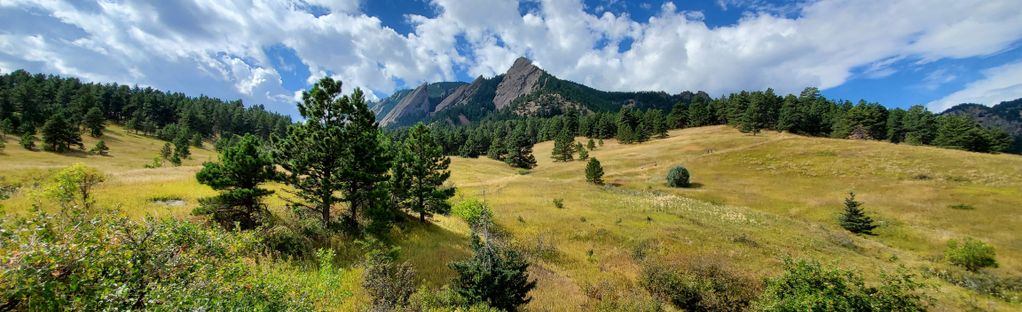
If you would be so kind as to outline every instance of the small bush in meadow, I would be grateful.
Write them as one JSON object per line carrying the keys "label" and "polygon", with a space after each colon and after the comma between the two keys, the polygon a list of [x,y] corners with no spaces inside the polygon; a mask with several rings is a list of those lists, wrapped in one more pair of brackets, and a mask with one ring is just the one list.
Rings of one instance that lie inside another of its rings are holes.
{"label": "small bush in meadow", "polygon": [[949,241],[945,254],[945,258],[951,263],[962,267],[970,271],[975,272],[983,268],[990,267],[998,267],[995,257],[995,252],[993,246],[981,241],[971,238],[966,238],[961,241],[953,240]]}
{"label": "small bush in meadow", "polygon": [[781,276],[767,280],[765,293],[753,304],[756,310],[767,311],[925,311],[925,298],[918,290],[923,286],[915,281],[915,275],[903,273],[896,275],[881,274],[881,285],[874,287],[866,286],[860,273],[838,268],[828,268],[816,262],[787,260],[784,265],[785,271]]}
{"label": "small bush in meadow", "polygon": [[563,198],[554,198],[553,201],[554,206],[559,209],[563,209],[564,207],[564,203]]}
{"label": "small bush in meadow", "polygon": [[493,213],[485,203],[477,199],[470,198],[462,201],[456,204],[452,207],[452,214],[462,219],[472,226],[482,225],[484,223],[490,222]]}
{"label": "small bush in meadow", "polygon": [[679,269],[668,265],[655,263],[644,266],[639,283],[655,297],[668,302],[680,309],[691,311],[744,311],[761,292],[760,283],[755,280],[738,274],[715,263],[702,260]]}
{"label": "small bush in meadow", "polygon": [[690,187],[690,175],[689,170],[682,166],[676,166],[670,170],[667,175],[667,184],[672,187]]}

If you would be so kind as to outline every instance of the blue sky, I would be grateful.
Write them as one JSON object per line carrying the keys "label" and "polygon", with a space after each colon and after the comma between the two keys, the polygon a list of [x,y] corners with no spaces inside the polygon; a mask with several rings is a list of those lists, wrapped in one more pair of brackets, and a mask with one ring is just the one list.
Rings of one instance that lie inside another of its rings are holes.
{"label": "blue sky", "polygon": [[318,78],[328,75],[343,80],[347,91],[357,86],[369,91],[372,98],[382,98],[397,90],[427,82],[462,80],[502,73],[519,56],[525,56],[554,75],[606,90],[706,91],[715,96],[735,91],[773,88],[780,93],[796,93],[806,86],[819,86],[827,97],[857,101],[861,99],[899,108],[921,103],[936,111],[964,101],[990,105],[1022,96],[1022,4],[1016,0],[961,1],[943,0],[672,0],[309,0],[59,1],[0,0],[0,72],[19,69],[80,77],[90,81],[128,83],[261,104],[279,112],[295,115],[296,96]]}

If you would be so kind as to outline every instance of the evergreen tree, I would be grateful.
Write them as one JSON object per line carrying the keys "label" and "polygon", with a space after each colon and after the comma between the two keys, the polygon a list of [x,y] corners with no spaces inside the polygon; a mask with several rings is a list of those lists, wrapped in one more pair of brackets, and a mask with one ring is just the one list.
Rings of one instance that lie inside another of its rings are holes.
{"label": "evergreen tree", "polygon": [[599,139],[598,140],[598,144],[601,148],[604,144],[604,142],[602,138],[601,138]]}
{"label": "evergreen tree", "polygon": [[586,148],[591,151],[596,149],[596,144],[592,138],[589,138],[587,143]]}
{"label": "evergreen tree", "polygon": [[203,139],[202,135],[198,133],[194,133],[189,143],[193,146],[198,148],[202,148],[203,144]]}
{"label": "evergreen tree", "polygon": [[799,110],[798,107],[798,98],[790,94],[785,96],[779,112],[776,128],[779,131],[785,131],[796,132],[798,123],[800,122],[798,114]]}
{"label": "evergreen tree", "polygon": [[30,151],[35,150],[35,142],[37,139],[34,134],[30,132],[26,132],[20,137],[19,144],[25,149]]}
{"label": "evergreen tree", "polygon": [[745,111],[741,114],[739,122],[740,124],[740,130],[744,132],[750,132],[754,135],[758,134],[763,129],[769,126],[770,112],[769,104],[765,95],[758,94],[749,95],[750,100],[745,108]]}
{"label": "evergreen tree", "polygon": [[688,119],[688,126],[692,127],[696,127],[710,125],[712,124],[715,118],[710,110],[709,105],[702,97],[697,97],[690,105],[688,109],[689,116]]}
{"label": "evergreen tree", "polygon": [[847,230],[859,234],[872,234],[872,230],[877,227],[871,218],[867,216],[861,207],[862,203],[855,200],[855,196],[854,193],[849,193],[849,197],[845,199],[844,210],[840,218],[840,225]]}
{"label": "evergreen tree", "polygon": [[347,98],[341,96],[341,83],[327,77],[314,84],[311,90],[302,92],[303,101],[298,106],[299,112],[305,120],[289,127],[286,135],[277,142],[273,152],[274,160],[286,173],[285,182],[295,190],[294,194],[301,200],[297,204],[317,213],[325,226],[334,221],[331,212],[333,205],[342,200],[336,194],[341,188],[342,169],[350,159],[346,153],[348,144],[344,136],[344,128],[351,110]]}
{"label": "evergreen tree", "polygon": [[83,122],[92,137],[98,137],[102,136],[104,128],[105,128],[104,123],[105,119],[103,114],[99,107],[92,107],[84,117]]}
{"label": "evergreen tree", "polygon": [[503,138],[499,136],[494,136],[487,153],[487,157],[495,160],[502,161],[504,160],[504,157],[508,149],[505,146]]}
{"label": "evergreen tree", "polygon": [[69,123],[63,113],[57,113],[47,120],[42,129],[44,149],[48,151],[59,152],[65,152],[70,151],[72,145],[76,145],[81,146],[81,138],[77,128]]}
{"label": "evergreen tree", "polygon": [[574,143],[573,138],[569,132],[565,130],[562,130],[560,135],[556,137],[552,151],[552,157],[555,161],[559,161],[564,162],[573,160],[573,156],[575,144]]}
{"label": "evergreen tree", "polygon": [[664,138],[668,137],[668,127],[667,122],[664,117],[662,112],[658,109],[654,109],[647,111],[646,115],[648,118],[651,125],[651,134],[658,138]]}
{"label": "evergreen tree", "polygon": [[99,140],[91,151],[92,152],[104,156],[108,155],[109,148],[108,148],[103,140]]}
{"label": "evergreen tree", "polygon": [[586,180],[591,183],[599,185],[603,185],[603,178],[604,172],[601,163],[595,158],[591,158],[588,162],[585,170]]}
{"label": "evergreen tree", "polygon": [[524,125],[517,126],[510,137],[510,141],[508,142],[506,155],[504,161],[513,167],[527,169],[533,168],[536,164],[536,160],[532,153],[533,145],[529,138]]}
{"label": "evergreen tree", "polygon": [[676,129],[685,128],[688,124],[688,106],[681,102],[677,102],[673,107],[671,111],[667,117],[667,126],[672,129]]}
{"label": "evergreen tree", "polygon": [[199,183],[207,185],[220,192],[217,196],[200,199],[200,205],[193,213],[201,215],[211,215],[212,219],[226,228],[232,228],[236,222],[241,229],[251,229],[261,225],[269,213],[261,203],[259,199],[273,192],[259,187],[259,185],[276,178],[275,167],[269,155],[261,149],[256,138],[251,135],[245,135],[235,144],[224,149],[221,153],[218,162],[206,162],[196,176]]}
{"label": "evergreen tree", "polygon": [[906,114],[906,111],[902,109],[894,109],[888,111],[887,130],[887,139],[893,143],[902,143],[905,139],[905,135],[904,122]]}
{"label": "evergreen tree", "polygon": [[171,143],[167,142],[162,147],[160,153],[161,158],[170,160],[169,159],[171,158],[173,152]]}
{"label": "evergreen tree", "polygon": [[473,232],[472,243],[473,256],[465,261],[451,263],[450,267],[458,274],[454,282],[454,291],[471,304],[486,303],[491,307],[507,311],[515,311],[518,306],[529,303],[532,299],[527,293],[537,286],[535,281],[530,281],[527,270],[529,265],[527,260],[514,250],[489,241],[483,241]]}
{"label": "evergreen tree", "polygon": [[904,130],[904,142],[915,145],[924,145],[931,144],[936,135],[938,126],[936,116],[921,105],[915,105],[905,112],[902,123]]}
{"label": "evergreen tree", "polygon": [[575,145],[575,150],[578,151],[578,155],[580,160],[585,160],[589,158],[588,150],[579,142],[578,141]]}
{"label": "evergreen tree", "polygon": [[347,150],[343,154],[347,159],[342,164],[341,185],[349,210],[345,218],[349,230],[356,233],[361,230],[359,220],[363,219],[367,222],[366,229],[375,234],[386,232],[399,215],[399,211],[386,200],[389,192],[387,185],[393,156],[389,153],[388,138],[381,131],[373,113],[368,107],[362,91],[357,87],[348,97],[347,104],[351,113],[345,126],[344,136]]}
{"label": "evergreen tree", "polygon": [[181,159],[188,159],[190,156],[190,149],[187,135],[182,134],[178,136],[174,141],[174,155]]}
{"label": "evergreen tree", "polygon": [[448,214],[452,206],[446,201],[455,194],[455,187],[445,187],[444,184],[450,176],[448,169],[451,159],[443,155],[442,149],[434,140],[429,128],[420,123],[412,127],[395,162],[394,172],[401,172],[400,176],[406,181],[399,181],[398,185],[409,188],[400,192],[407,195],[401,202],[402,206],[418,214],[421,222],[425,222],[428,215],[435,214]]}

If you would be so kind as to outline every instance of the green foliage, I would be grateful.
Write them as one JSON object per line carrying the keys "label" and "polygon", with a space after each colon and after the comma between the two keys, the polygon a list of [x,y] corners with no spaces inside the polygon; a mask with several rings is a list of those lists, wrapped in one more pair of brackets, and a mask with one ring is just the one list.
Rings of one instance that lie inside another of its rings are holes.
{"label": "green foliage", "polygon": [[456,293],[470,304],[485,303],[489,306],[507,311],[516,310],[518,306],[526,304],[532,300],[527,293],[537,286],[535,281],[529,281],[527,269],[530,263],[516,251],[488,240],[484,242],[473,232],[472,244],[473,256],[463,261],[450,263],[450,267],[459,274],[455,279],[453,288]]}
{"label": "green foliage", "polygon": [[596,144],[592,138],[589,138],[587,143],[585,148],[591,151],[596,149]]}
{"label": "green foliage", "polygon": [[490,221],[492,223],[492,212],[488,206],[483,202],[474,198],[468,198],[454,205],[452,209],[452,214],[462,219],[472,226],[484,225],[488,226]]}
{"label": "green foliage", "polygon": [[938,118],[939,126],[932,144],[943,147],[966,150],[977,152],[999,152],[1007,150],[1013,142],[1011,136],[998,129],[986,129],[980,126],[976,121],[969,117],[964,115],[949,115]]}
{"label": "green foliage", "polygon": [[564,207],[564,202],[563,198],[554,198],[552,201],[555,207],[559,209],[563,209]]}
{"label": "green foliage", "polygon": [[576,143],[575,146],[575,150],[578,151],[578,158],[581,160],[585,160],[589,159],[589,154],[587,149],[580,143]]}
{"label": "green foliage", "polygon": [[766,291],[753,306],[760,311],[925,311],[924,296],[917,291],[923,286],[915,281],[915,276],[903,272],[893,276],[884,274],[881,285],[877,287],[867,287],[860,274],[853,271],[827,268],[816,262],[786,260],[784,265],[785,271],[782,276],[766,280]]}
{"label": "green foliage", "polygon": [[561,134],[556,137],[552,151],[552,158],[556,161],[564,162],[573,160],[573,154],[575,150],[575,143],[572,134],[568,131],[561,131]]}
{"label": "green foliage", "polygon": [[92,195],[92,189],[97,185],[105,181],[105,176],[98,170],[80,163],[77,163],[62,169],[51,176],[46,187],[46,194],[57,201],[66,209],[74,207],[90,208],[93,202]]}
{"label": "green foliage", "polygon": [[58,112],[46,121],[42,129],[43,142],[44,150],[61,153],[69,151],[73,145],[81,146],[81,138],[77,128],[69,123],[63,113]]}
{"label": "green foliage", "polygon": [[30,151],[35,150],[35,142],[37,139],[34,134],[30,133],[25,133],[20,137],[19,141],[19,145],[20,145],[25,149]]}
{"label": "green foliage", "polygon": [[690,174],[687,168],[680,166],[675,166],[668,172],[667,177],[667,182],[668,186],[675,187],[690,187]]}
{"label": "green foliage", "polygon": [[92,137],[99,137],[103,135],[103,130],[105,129],[104,122],[105,121],[103,113],[99,107],[93,107],[85,114],[83,121],[84,125],[89,132]]}
{"label": "green foliage", "polygon": [[171,143],[168,142],[163,145],[160,152],[160,157],[163,159],[170,159],[172,155],[173,151]]}
{"label": "green foliage", "polygon": [[405,307],[409,304],[409,299],[416,290],[416,275],[415,271],[408,262],[397,263],[397,248],[385,250],[375,248],[366,254],[364,277],[362,285],[372,300],[372,311],[393,311]]}
{"label": "green foliage", "polygon": [[975,272],[966,270],[958,267],[951,267],[938,269],[934,268],[926,268],[925,273],[930,276],[934,276],[947,282],[970,290],[1009,302],[1017,303],[1022,301],[1022,277],[1018,276],[1003,276],[987,271],[979,271]]}
{"label": "green foliage", "polygon": [[954,240],[950,240],[945,251],[945,259],[949,262],[955,265],[960,266],[971,272],[976,272],[983,268],[999,266],[995,258],[996,255],[993,246],[981,241],[968,237],[960,241]]}
{"label": "green foliage", "polygon": [[108,155],[109,149],[103,140],[99,140],[96,144],[89,152],[94,153],[105,156]]}
{"label": "green foliage", "polygon": [[644,265],[639,281],[640,285],[656,298],[670,303],[676,307],[688,311],[745,311],[761,292],[758,281],[737,274],[714,263],[698,263],[694,265],[689,265],[680,270],[664,264],[653,263]]}
{"label": "green foliage", "polygon": [[862,208],[862,203],[855,200],[855,196],[854,193],[849,193],[849,195],[845,200],[844,205],[844,209],[839,219],[840,225],[847,230],[853,233],[860,234],[872,234],[872,230],[877,227],[869,216],[867,216]]}
{"label": "green foliage", "polygon": [[347,228],[351,233],[360,233],[362,228],[358,220],[368,220],[374,229],[381,230],[391,221],[395,219],[393,208],[386,199],[385,183],[388,179],[391,156],[387,151],[373,114],[366,105],[361,90],[355,89],[351,95],[341,96],[341,82],[325,77],[314,85],[311,90],[303,92],[303,102],[297,106],[305,121],[288,127],[287,135],[275,143],[274,159],[287,173],[285,182],[295,189],[299,205],[317,214],[323,224],[328,225],[334,220],[331,211],[334,204],[343,200],[348,202],[348,213],[343,217]]}
{"label": "green foliage", "polygon": [[603,182],[603,178],[604,172],[601,163],[595,158],[591,158],[587,163],[585,171],[586,181],[598,185],[602,185],[604,181]]}
{"label": "green foliage", "polygon": [[451,207],[447,200],[453,196],[456,188],[444,185],[451,173],[448,169],[450,158],[443,155],[442,149],[435,141],[428,127],[420,123],[412,127],[408,136],[400,146],[394,165],[392,173],[393,192],[399,196],[401,206],[419,215],[420,221],[425,222],[428,216],[434,214],[446,215],[450,211]]}
{"label": "green foliage", "polygon": [[251,229],[261,225],[269,213],[261,203],[259,198],[273,193],[268,190],[259,188],[260,184],[273,180],[277,177],[274,165],[269,155],[261,149],[257,138],[247,134],[235,144],[227,148],[220,153],[219,162],[206,162],[196,176],[199,183],[207,185],[220,192],[217,196],[200,199],[200,206],[192,213],[200,215],[210,215],[215,222],[228,229],[234,228],[236,223],[241,229]]}
{"label": "green foliage", "polygon": [[512,133],[507,146],[507,153],[503,160],[511,166],[517,168],[530,169],[536,166],[536,160],[532,153],[533,143],[530,139],[524,124],[519,124]]}
{"label": "green foliage", "polygon": [[155,168],[159,168],[163,166],[163,161],[164,159],[160,157],[154,157],[152,161],[151,162],[144,165],[144,168],[151,169]]}
{"label": "green foliage", "polygon": [[195,147],[202,148],[203,146],[203,138],[201,134],[199,133],[194,133],[192,137],[191,136],[190,144]]}
{"label": "green foliage", "polygon": [[174,145],[174,152],[173,156],[175,156],[182,160],[190,158],[190,147],[187,135],[183,134],[177,136],[173,143]]}

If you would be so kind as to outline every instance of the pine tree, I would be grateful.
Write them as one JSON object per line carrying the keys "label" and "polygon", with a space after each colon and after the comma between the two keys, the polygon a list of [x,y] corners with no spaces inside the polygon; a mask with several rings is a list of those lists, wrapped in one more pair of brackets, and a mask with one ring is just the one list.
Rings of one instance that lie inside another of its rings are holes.
{"label": "pine tree", "polygon": [[174,155],[181,159],[188,159],[190,156],[190,151],[188,139],[188,136],[184,134],[177,136],[173,143],[174,143]]}
{"label": "pine tree", "polygon": [[599,138],[598,140],[598,144],[601,148],[604,144],[604,142],[602,138]]}
{"label": "pine tree", "polygon": [[587,143],[586,148],[591,151],[591,150],[595,150],[597,146],[596,145],[596,144],[592,138],[589,138]]}
{"label": "pine tree", "polygon": [[844,210],[840,218],[840,225],[847,230],[853,232],[853,233],[872,234],[872,230],[877,227],[871,218],[867,216],[861,207],[862,203],[855,200],[855,196],[854,193],[849,193],[849,197],[845,201],[845,205]]}
{"label": "pine tree", "polygon": [[495,136],[492,141],[488,150],[487,155],[489,158],[500,161],[503,161],[507,150],[505,146],[503,138],[499,136]]}
{"label": "pine tree", "polygon": [[508,142],[506,155],[504,161],[513,167],[527,169],[533,168],[536,164],[536,160],[533,154],[532,155],[533,144],[529,138],[524,125],[519,125],[512,133]]}
{"label": "pine tree", "polygon": [[108,155],[109,148],[108,148],[103,140],[99,140],[91,151],[92,152],[104,156]]}
{"label": "pine tree", "polygon": [[603,185],[603,178],[604,172],[601,163],[595,158],[591,158],[588,162],[585,170],[586,180],[591,183],[599,185]]}
{"label": "pine tree", "polygon": [[389,152],[388,138],[380,129],[374,113],[369,109],[361,89],[355,88],[348,98],[347,102],[351,113],[345,126],[344,136],[347,143],[345,155],[347,160],[343,162],[341,178],[342,188],[349,211],[344,217],[349,231],[359,233],[361,229],[359,221],[364,219],[367,223],[365,229],[374,234],[380,234],[387,231],[399,215],[398,209],[387,201],[389,191],[387,184],[393,157]]}
{"label": "pine tree", "polygon": [[400,192],[406,194],[401,203],[402,206],[418,214],[421,222],[425,222],[428,216],[434,214],[448,214],[452,206],[446,201],[455,194],[455,187],[445,187],[444,184],[450,176],[448,169],[451,159],[443,155],[442,149],[434,140],[429,128],[420,123],[410,129],[395,163],[394,172],[401,172],[400,176],[403,181],[398,181],[397,185],[408,188]]}
{"label": "pine tree", "polygon": [[280,165],[286,174],[285,182],[295,190],[295,195],[302,201],[295,203],[317,213],[325,226],[333,221],[331,210],[334,204],[342,200],[337,194],[341,187],[342,166],[349,159],[344,155],[348,144],[345,140],[343,131],[350,109],[347,104],[348,100],[341,96],[341,83],[327,77],[314,84],[311,90],[302,92],[303,101],[298,104],[299,112],[305,120],[290,126],[285,136],[277,142],[273,154],[275,162]]}
{"label": "pine tree", "polygon": [[578,152],[578,158],[581,160],[585,160],[589,158],[589,154],[587,149],[586,149],[580,142],[575,144],[575,148]]}
{"label": "pine tree", "polygon": [[261,225],[269,213],[261,203],[259,199],[274,192],[259,187],[259,185],[277,178],[274,165],[269,155],[261,149],[256,138],[250,135],[245,135],[235,144],[226,148],[220,153],[219,162],[206,162],[196,176],[199,183],[207,185],[220,192],[217,196],[200,199],[200,205],[193,213],[200,215],[211,215],[212,219],[226,228],[233,228],[236,221],[241,229],[251,229]]}
{"label": "pine tree", "polygon": [[30,132],[26,132],[21,136],[19,140],[19,144],[25,149],[31,151],[35,150],[35,142],[37,139],[34,134]]}
{"label": "pine tree", "polygon": [[672,129],[676,129],[685,128],[688,124],[688,107],[684,102],[679,102],[673,105],[671,112],[668,114],[667,121],[667,126]]}
{"label": "pine tree", "polygon": [[572,137],[568,131],[562,129],[562,132],[556,137],[552,151],[552,157],[555,161],[559,161],[564,162],[573,160],[573,156],[574,150],[575,145]]}
{"label": "pine tree", "polygon": [[203,138],[201,134],[197,133],[196,133],[191,137],[190,144],[193,146],[198,148],[202,148],[203,144]]}
{"label": "pine tree", "polygon": [[42,129],[44,149],[48,151],[61,152],[65,152],[70,151],[72,145],[82,146],[81,139],[78,129],[69,123],[63,113],[57,113],[47,120]]}
{"label": "pine tree", "polygon": [[89,131],[92,137],[99,137],[103,135],[103,131],[105,127],[104,124],[105,119],[103,113],[99,107],[91,107],[84,117],[83,122],[85,126]]}
{"label": "pine tree", "polygon": [[171,158],[173,152],[171,143],[167,142],[162,147],[160,153],[161,158],[170,160],[169,159]]}

